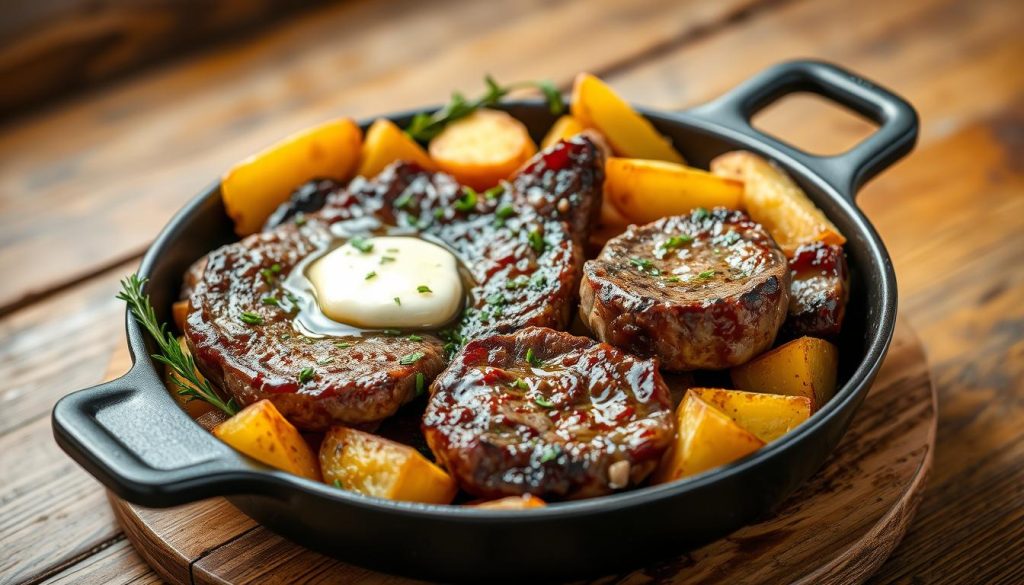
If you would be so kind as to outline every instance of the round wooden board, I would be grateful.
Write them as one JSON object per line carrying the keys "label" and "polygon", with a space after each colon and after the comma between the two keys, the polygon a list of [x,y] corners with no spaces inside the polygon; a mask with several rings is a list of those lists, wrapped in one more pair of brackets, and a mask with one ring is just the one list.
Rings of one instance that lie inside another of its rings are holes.
{"label": "round wooden board", "polygon": [[[936,425],[936,400],[921,343],[906,323],[900,321],[888,356],[875,383],[843,441],[822,469],[784,502],[771,518],[744,528],[719,541],[689,553],[634,571],[597,580],[601,583],[783,583],[846,584],[863,582],[881,565],[902,538],[920,498],[932,462]],[[220,498],[169,509],[147,509],[124,502],[110,494],[111,505],[130,542],[161,576],[172,583],[258,583],[276,582],[413,583],[407,579],[363,569],[305,549],[265,529]],[[114,355],[110,373],[121,374],[131,364],[126,348]]]}

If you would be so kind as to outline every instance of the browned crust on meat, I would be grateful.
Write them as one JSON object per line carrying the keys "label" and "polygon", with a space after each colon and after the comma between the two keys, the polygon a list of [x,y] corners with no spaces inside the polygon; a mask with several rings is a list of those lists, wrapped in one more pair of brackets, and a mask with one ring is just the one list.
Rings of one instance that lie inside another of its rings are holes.
{"label": "browned crust on meat", "polygon": [[[548,499],[599,496],[640,482],[652,471],[671,442],[674,430],[670,392],[659,374],[656,361],[640,359],[594,340],[544,328],[528,328],[511,335],[496,335],[471,342],[431,387],[431,396],[423,421],[423,432],[433,453],[469,494],[489,498],[528,493]],[[528,349],[538,362],[528,363]]]}
{"label": "browned crust on meat", "polygon": [[[742,212],[719,209],[711,211],[697,210],[690,215],[665,218],[644,226],[631,226],[626,233],[610,240],[597,259],[586,262],[581,289],[581,317],[597,338],[641,356],[657,356],[666,370],[721,369],[742,363],[770,347],[786,315],[790,277],[784,254],[765,231]],[[665,244],[673,236],[690,239],[666,250]]]}
{"label": "browned crust on meat", "polygon": [[794,336],[808,335],[822,337],[835,336],[840,332],[849,295],[849,272],[842,246],[814,242],[798,248],[789,262],[792,280],[788,316],[784,325],[785,332]]}

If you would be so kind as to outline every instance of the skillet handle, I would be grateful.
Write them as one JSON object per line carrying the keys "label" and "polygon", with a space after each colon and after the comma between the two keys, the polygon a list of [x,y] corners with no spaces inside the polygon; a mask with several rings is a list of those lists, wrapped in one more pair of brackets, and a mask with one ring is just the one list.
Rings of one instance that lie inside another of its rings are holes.
{"label": "skillet handle", "polygon": [[[798,60],[779,64],[763,71],[712,101],[689,111],[693,114],[770,145],[799,162],[824,179],[848,199],[852,200],[859,189],[869,180],[910,152],[916,142],[919,124],[917,114],[910,104],[890,91],[836,65],[814,60]],[[878,124],[877,131],[848,151],[834,156],[820,156],[809,154],[762,133],[751,125],[751,118],[759,111],[784,96],[795,92],[810,92],[837,102]]]}
{"label": "skillet handle", "polygon": [[53,433],[59,446],[88,471],[119,496],[134,503],[151,507],[168,507],[214,496],[253,492],[259,483],[252,480],[253,475],[241,457],[196,424],[177,406],[169,394],[143,393],[142,388],[163,386],[156,375],[145,368],[135,367],[122,378],[70,394],[57,402],[52,414]]}

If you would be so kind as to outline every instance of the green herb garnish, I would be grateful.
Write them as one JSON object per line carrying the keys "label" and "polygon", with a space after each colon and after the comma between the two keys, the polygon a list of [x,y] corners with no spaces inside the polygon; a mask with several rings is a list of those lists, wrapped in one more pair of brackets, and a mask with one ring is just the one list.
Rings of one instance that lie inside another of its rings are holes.
{"label": "green herb garnish", "polygon": [[665,278],[665,282],[673,283],[680,282],[681,280],[679,276],[672,275],[674,276],[667,277]]}
{"label": "green herb garnish", "polygon": [[424,352],[414,352],[401,357],[399,361],[399,365],[411,365],[417,362],[424,356]]}
{"label": "green herb garnish", "polygon": [[378,274],[374,271],[370,271],[372,272],[367,273],[364,279],[365,280],[369,280],[375,278]]}
{"label": "green herb garnish", "polygon": [[240,314],[239,319],[243,322],[250,325],[262,325],[264,321],[262,317],[258,314],[246,311]]}
{"label": "green herb garnish", "polygon": [[306,218],[303,212],[299,212],[294,215],[294,220],[295,225],[300,226],[304,225],[306,222]]}
{"label": "green herb garnish", "polygon": [[698,274],[698,278],[703,279],[707,279],[712,277],[716,274],[714,270],[707,270]]}
{"label": "green herb garnish", "polygon": [[545,397],[541,396],[534,397],[534,402],[540,406],[544,408],[552,408],[556,405]]}
{"label": "green herb garnish", "polygon": [[549,462],[555,460],[560,454],[561,450],[558,446],[554,446],[546,448],[539,461],[541,464]]}
{"label": "green herb garnish", "polygon": [[416,290],[420,293],[432,293],[432,291],[428,286],[424,285],[419,285]]}
{"label": "green herb garnish", "polygon": [[476,191],[470,187],[466,186],[463,189],[463,196],[454,203],[453,206],[457,211],[464,212],[468,212],[474,210],[477,204],[478,199]]}
{"label": "green herb garnish", "polygon": [[543,361],[536,357],[532,348],[528,348],[526,353],[525,358],[529,365],[533,367],[539,367],[543,365]]}
{"label": "green herb garnish", "polygon": [[485,78],[487,90],[483,96],[475,100],[469,101],[459,92],[453,92],[450,101],[446,106],[432,114],[421,113],[416,115],[405,130],[407,134],[416,140],[426,142],[437,136],[449,123],[465,117],[478,109],[495,105],[512,90],[523,88],[537,88],[544,94],[552,115],[559,115],[566,108],[559,90],[549,81],[528,81],[501,86],[489,74]]}
{"label": "green herb garnish", "polygon": [[637,267],[639,271],[653,276],[657,276],[661,274],[661,270],[654,266],[653,262],[648,259],[634,257],[630,259],[630,263]]}
{"label": "green herb garnish", "polygon": [[542,254],[545,248],[545,243],[542,235],[538,229],[536,228],[530,231],[527,238],[530,245],[537,254]]}
{"label": "green herb garnish", "polygon": [[299,373],[298,378],[298,382],[300,385],[305,383],[313,379],[315,372],[312,367],[307,367],[302,369]]}
{"label": "green herb garnish", "polygon": [[411,334],[407,336],[408,340],[416,342],[422,341],[424,339],[421,335]]}
{"label": "green herb garnish", "polygon": [[270,306],[279,306],[280,304],[278,299],[272,296],[268,296],[261,299],[262,304]]}
{"label": "green herb garnish", "polygon": [[406,207],[411,202],[412,198],[412,191],[407,191],[399,196],[393,203],[395,207],[400,209]]}
{"label": "green herb garnish", "polygon": [[372,251],[374,246],[372,242],[371,242],[365,238],[357,236],[353,238],[348,242],[355,248],[364,253],[368,253]]}
{"label": "green herb garnish", "polygon": [[393,262],[396,260],[394,257],[388,256],[382,256],[380,260],[380,264],[384,264],[386,263]]}
{"label": "green herb garnish", "polygon": [[692,212],[692,219],[699,221],[707,218],[710,214],[708,210],[702,207],[696,207]]}
{"label": "green herb garnish", "polygon": [[671,250],[693,242],[693,237],[685,234],[684,235],[672,236],[661,244],[660,247],[666,250]]}
{"label": "green herb garnish", "polygon": [[435,208],[433,212],[433,216],[437,219],[442,219],[440,218],[444,217],[445,213],[444,209],[439,208]]}
{"label": "green herb garnish", "polygon": [[494,199],[503,194],[505,190],[505,185],[499,184],[488,189],[484,191],[485,198],[489,200]]}
{"label": "green herb garnish", "polygon": [[526,381],[520,378],[516,378],[510,385],[513,389],[514,388],[525,391],[529,390],[529,386]]}
{"label": "green herb garnish", "polygon": [[398,336],[402,335],[402,331],[395,329],[385,329],[381,331],[382,334],[388,336]]}
{"label": "green herb garnish", "polygon": [[339,479],[334,479],[333,482],[333,486],[338,489],[344,489],[343,485]]}
{"label": "green herb garnish", "polygon": [[352,344],[348,342],[335,342],[334,346],[340,349],[345,349],[349,348],[353,345]]}
{"label": "green herb garnish", "polygon": [[157,354],[152,354],[153,358],[169,367],[177,375],[171,377],[178,386],[178,394],[192,400],[199,399],[207,402],[230,416],[237,413],[238,407],[233,398],[225,402],[221,400],[208,381],[197,374],[193,357],[183,349],[173,334],[168,332],[166,324],[158,322],[154,310],[148,296],[141,291],[148,279],[133,274],[121,281],[122,289],[116,298],[126,302],[129,310],[136,320],[152,337],[161,352]]}
{"label": "green herb garnish", "polygon": [[401,306],[401,302],[400,297],[394,297],[393,300],[394,301],[396,305]]}
{"label": "green herb garnish", "polygon": [[418,396],[422,395],[425,390],[425,376],[422,372],[418,372],[415,377],[415,395]]}

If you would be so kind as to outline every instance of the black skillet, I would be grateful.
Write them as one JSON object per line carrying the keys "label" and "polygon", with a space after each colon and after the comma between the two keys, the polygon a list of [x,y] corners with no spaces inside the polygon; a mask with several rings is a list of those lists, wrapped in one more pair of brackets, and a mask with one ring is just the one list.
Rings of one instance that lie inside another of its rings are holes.
{"label": "black skillet", "polygon": [[[498,511],[397,502],[361,496],[270,469],[232,450],[193,422],[176,404],[161,381],[160,366],[147,356],[154,350],[144,331],[129,317],[125,326],[135,366],[123,378],[66,396],[53,409],[53,428],[58,444],[119,497],[144,506],[166,507],[215,496],[227,496],[234,505],[267,527],[299,543],[350,562],[415,577],[448,580],[502,580],[579,578],[631,568],[713,541],[762,516],[822,465],[845,431],[884,359],[893,333],[897,301],[895,277],[889,255],[874,228],[854,204],[854,194],[868,180],[908,153],[915,144],[918,126],[916,112],[903,99],[850,72],[818,61],[793,61],[770,68],[708,104],[681,113],[641,110],[693,164],[704,168],[714,156],[733,149],[751,150],[782,164],[846,236],[853,286],[841,339],[840,388],[835,397],[807,423],[743,460],[682,481],[598,498],[521,511]],[[213,184],[173,218],[144,256],[140,273],[150,279],[148,291],[161,319],[167,321],[186,266],[209,251],[234,239],[232,226],[223,209],[217,184]],[[845,154],[823,157],[807,154],[753,129],[750,116],[785,94],[808,91],[829,98],[880,125],[876,132]],[[522,102],[503,105],[539,138],[554,120],[544,104]],[[403,126],[415,111],[390,116]]]}

